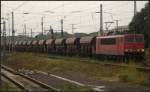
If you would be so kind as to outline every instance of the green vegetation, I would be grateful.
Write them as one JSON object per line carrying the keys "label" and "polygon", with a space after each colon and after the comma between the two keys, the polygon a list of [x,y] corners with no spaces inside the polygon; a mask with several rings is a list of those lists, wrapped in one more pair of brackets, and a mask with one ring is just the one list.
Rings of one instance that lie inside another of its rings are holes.
{"label": "green vegetation", "polygon": [[[97,36],[98,34],[98,32],[93,32],[88,34],[84,33],[78,33],[70,34],[66,32],[63,32],[63,36],[64,38],[77,37],[91,36]],[[49,39],[51,36],[51,34],[49,33],[46,35],[42,35],[41,33],[37,35],[36,35],[34,39],[37,40],[45,39]],[[54,35],[55,38],[61,38],[61,32],[55,32]]]}
{"label": "green vegetation", "polygon": [[17,89],[17,85],[16,87],[13,83],[9,82],[5,82],[3,81],[1,86],[2,90],[0,91],[5,92],[17,91],[21,92],[21,91],[18,87]]}
{"label": "green vegetation", "polygon": [[137,84],[139,84],[143,85],[148,86],[148,73],[140,72],[136,70],[136,66],[133,64],[131,64],[129,65],[123,69],[121,71],[119,77],[120,80],[124,82],[129,82]]}
{"label": "green vegetation", "polygon": [[3,62],[3,64],[7,65],[15,69],[23,68],[26,69],[30,69],[32,70],[37,69],[51,73],[58,74],[63,74],[67,75],[68,73],[71,77],[72,76],[76,74],[76,76],[79,75],[83,75],[87,77],[87,79],[92,80],[97,80],[120,81],[143,85],[148,86],[148,73],[144,72],[137,71],[135,68],[135,67],[140,66],[134,63],[130,63],[129,62],[128,67],[124,68],[105,66],[103,64],[109,61],[104,61],[102,62],[98,60],[95,60],[91,58],[85,58],[61,56],[50,55],[46,54],[30,53],[14,53],[8,55],[7,61]]}
{"label": "green vegetation", "polygon": [[135,33],[133,32],[137,33],[144,34],[145,40],[145,46],[148,47],[149,41],[149,34],[148,36],[149,32],[150,31],[148,31],[150,27],[149,24],[149,10],[150,12],[149,7],[149,3],[150,2],[146,3],[145,7],[140,10],[142,11],[138,12],[137,13],[133,18],[129,25],[130,32],[128,33]]}

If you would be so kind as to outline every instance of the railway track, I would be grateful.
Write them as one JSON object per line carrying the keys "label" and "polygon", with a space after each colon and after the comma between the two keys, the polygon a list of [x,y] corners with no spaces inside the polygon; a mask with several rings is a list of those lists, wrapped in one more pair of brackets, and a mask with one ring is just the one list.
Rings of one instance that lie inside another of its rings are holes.
{"label": "railway track", "polygon": [[19,88],[26,92],[34,92],[32,91],[37,92],[50,92],[48,91],[52,92],[56,92],[61,91],[48,85],[36,80],[29,77],[25,75],[17,73],[13,70],[5,66],[2,66],[1,69],[1,75],[5,78],[13,83],[17,86],[19,87],[17,88]]}
{"label": "railway track", "polygon": [[[7,66],[2,65],[2,70],[1,68],[2,74],[3,78],[4,77],[13,83],[21,89],[25,91],[26,92],[34,92],[32,91],[37,92],[64,92],[64,90],[56,87],[55,88],[51,86],[50,87],[48,83],[47,85],[48,82],[45,84],[42,80],[38,81],[40,79],[36,78],[32,77],[27,74],[28,75],[26,75],[22,73],[16,72],[10,68],[6,67]],[[105,86],[98,86],[90,85],[82,84],[82,83],[67,79],[59,76],[53,75],[52,74],[50,75],[48,74],[49,79],[51,77],[52,77],[58,80],[60,80],[66,82],[71,83],[78,86],[78,87],[80,86],[81,87],[85,87],[89,86],[87,90],[91,91],[89,92],[103,91],[103,89],[101,89]],[[34,82],[32,84],[30,83],[27,84],[29,86],[25,86],[27,85],[25,84],[21,84],[23,83],[17,81],[20,81],[25,82],[21,80],[23,79],[20,79],[23,78],[24,78],[28,81]],[[47,76],[47,73],[40,71],[35,71],[42,74],[44,76],[42,77]],[[31,85],[34,83],[39,86],[37,86]],[[72,90],[75,91],[79,91],[77,88],[77,90],[75,89]],[[17,76],[21,76],[19,77],[22,77],[20,78],[16,77]],[[11,73],[13,75],[11,75],[7,73]],[[65,89],[65,91],[69,91],[69,90]],[[12,79],[12,76],[16,76],[15,77],[13,77]],[[18,79],[20,80],[16,80],[16,78]],[[30,89],[29,87],[30,84]],[[40,76],[38,77],[40,78]],[[71,91],[72,91],[71,89],[70,92]],[[40,82],[41,81],[43,82]],[[85,90],[86,92],[86,89]]]}
{"label": "railway track", "polygon": [[[40,86],[38,88],[32,85],[31,85],[31,88],[34,88],[34,89],[31,89],[29,87],[26,87],[24,85],[20,85],[18,86],[19,83],[18,83],[15,81],[17,86],[21,89],[25,90],[25,92],[30,92],[31,91],[33,92],[33,90],[34,90],[34,92],[44,92],[45,90],[46,92],[51,92],[51,91],[56,92],[56,91],[63,91],[63,90],[58,90],[60,88],[56,89],[57,87],[54,88],[53,87],[50,87],[48,85],[51,85],[51,84],[46,85],[48,83],[46,82],[46,84],[44,84],[44,82],[42,81],[43,83],[42,84],[39,84],[43,86]],[[69,80],[59,76],[48,74],[49,73],[41,72],[41,71],[38,71],[39,72],[39,74],[42,74],[46,76],[48,76],[49,75],[49,78],[51,76],[57,77],[59,81],[59,79],[62,79],[62,80],[68,81],[75,84],[78,84],[78,85],[82,86],[82,85],[85,85],[80,83],[80,84],[75,81]],[[27,76],[26,74],[24,75],[21,73],[16,72],[13,70],[10,69],[11,69],[5,66],[2,66],[2,69],[6,69],[6,72],[8,70],[11,73],[12,72],[15,73],[15,75]],[[99,88],[98,86],[96,87],[96,86],[94,86],[92,87],[93,90],[91,92],[93,92],[94,91],[95,92],[95,91],[102,91],[102,90],[104,91],[103,89],[105,88]],[[126,67],[126,65],[120,65],[120,64],[109,64],[107,63],[107,64],[104,64],[108,66],[115,66],[115,67],[118,66],[118,67]],[[34,78],[33,80],[36,79],[37,79],[31,76],[30,76],[29,81],[31,77]],[[39,89],[40,88],[41,90],[34,90],[34,89]],[[90,86],[91,87],[89,84],[88,86]],[[44,78],[43,76],[42,78]],[[41,81],[40,79],[39,81]],[[44,89],[43,91],[42,89]],[[99,86],[102,87],[102,86]],[[43,87],[45,87],[43,88]],[[145,68],[144,68],[145,69]],[[147,70],[147,69],[146,69]],[[149,70],[149,69],[148,69]],[[144,70],[145,71],[145,70]],[[30,75],[30,74],[29,74]],[[29,77],[29,76],[28,76]],[[59,78],[58,77],[59,77]],[[28,79],[28,78],[27,79]],[[36,81],[36,80],[35,80]],[[47,87],[48,86],[48,87]],[[50,90],[50,91],[49,91]],[[76,91],[77,91],[77,90]]]}

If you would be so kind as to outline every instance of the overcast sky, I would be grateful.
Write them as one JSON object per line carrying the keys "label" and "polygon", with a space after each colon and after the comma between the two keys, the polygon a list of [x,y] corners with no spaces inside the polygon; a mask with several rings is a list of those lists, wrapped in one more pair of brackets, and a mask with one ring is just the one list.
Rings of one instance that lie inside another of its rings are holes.
{"label": "overcast sky", "polygon": [[[31,27],[33,30],[33,32],[41,32],[41,18],[43,15],[44,19],[44,30],[48,30],[50,25],[52,26],[54,30],[60,30],[60,19],[64,18],[64,31],[67,31],[68,33],[72,33],[72,28],[71,24],[75,24],[74,27],[74,32],[80,32],[89,33],[94,32],[99,30],[99,13],[95,13],[95,12],[99,12],[100,8],[100,4],[103,4],[103,22],[107,22],[113,21],[117,19],[117,20],[121,20],[119,22],[119,26],[128,25],[130,22],[134,14],[134,2],[132,1],[1,1],[1,16],[7,18],[9,17],[11,22],[11,12],[14,11],[14,17],[16,34],[24,32],[23,31],[23,24],[27,24],[27,33],[30,33]],[[145,5],[148,1],[137,1],[137,11],[139,12]],[[116,27],[116,23],[113,23],[110,28],[110,29]],[[105,30],[105,23],[103,23],[103,27]],[[29,13],[27,14],[23,14],[24,12]],[[8,30],[8,26],[7,24],[7,28]],[[33,34],[36,35],[36,34],[37,33]]]}

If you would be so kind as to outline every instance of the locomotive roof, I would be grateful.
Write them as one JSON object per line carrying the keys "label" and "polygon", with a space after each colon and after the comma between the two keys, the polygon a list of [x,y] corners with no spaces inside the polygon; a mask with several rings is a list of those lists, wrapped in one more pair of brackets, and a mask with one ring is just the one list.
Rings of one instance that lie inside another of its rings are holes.
{"label": "locomotive roof", "polygon": [[62,42],[66,39],[62,38],[57,39],[55,40],[55,44],[58,44],[56,45],[61,44],[62,44]]}
{"label": "locomotive roof", "polygon": [[51,43],[55,40],[53,39],[50,39],[46,40],[46,42],[47,45],[53,44]]}
{"label": "locomotive roof", "polygon": [[103,36],[97,36],[97,38],[114,38],[127,36],[132,36],[130,37],[135,36],[143,36],[143,34],[125,34],[121,35],[115,35]]}
{"label": "locomotive roof", "polygon": [[81,43],[91,43],[91,41],[94,40],[92,39],[96,37],[87,36],[85,37],[81,37],[80,42]]}
{"label": "locomotive roof", "polygon": [[108,36],[97,36],[97,38],[113,38],[120,37],[124,37],[124,35],[110,35]]}
{"label": "locomotive roof", "polygon": [[71,38],[67,38],[66,40],[66,44],[74,44],[74,43],[77,38],[73,37]]}
{"label": "locomotive roof", "polygon": [[40,40],[38,43],[39,45],[43,45],[45,40]]}
{"label": "locomotive roof", "polygon": [[145,36],[142,34],[125,34],[125,36],[131,36],[129,37],[136,36]]}

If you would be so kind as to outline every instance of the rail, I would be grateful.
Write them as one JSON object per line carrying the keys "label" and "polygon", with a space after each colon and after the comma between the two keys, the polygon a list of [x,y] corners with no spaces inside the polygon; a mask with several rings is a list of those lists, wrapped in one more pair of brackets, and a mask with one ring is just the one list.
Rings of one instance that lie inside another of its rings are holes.
{"label": "rail", "polygon": [[13,83],[18,87],[23,90],[27,92],[29,92],[29,90],[25,88],[25,86],[20,83],[12,78],[10,77],[9,77],[3,73],[0,74],[11,82]]}
{"label": "rail", "polygon": [[[56,92],[60,91],[60,90],[48,85],[41,82],[32,78],[27,76],[23,74],[18,73],[11,69],[3,65],[2,66],[1,68],[15,75],[17,75],[21,77],[34,83],[35,84],[39,85],[41,88],[48,89],[48,91],[52,92]],[[20,83],[12,78],[3,73],[0,74],[5,77],[7,79],[12,82],[21,89],[22,89],[28,92],[31,91],[29,89],[25,88],[25,86]]]}

